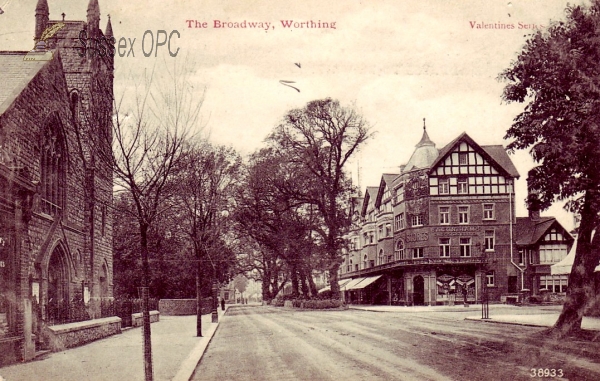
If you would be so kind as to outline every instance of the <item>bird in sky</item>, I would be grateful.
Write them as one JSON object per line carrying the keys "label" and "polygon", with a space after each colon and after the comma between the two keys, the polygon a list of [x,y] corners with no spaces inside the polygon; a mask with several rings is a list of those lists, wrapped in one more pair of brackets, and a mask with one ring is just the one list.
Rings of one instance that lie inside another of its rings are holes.
{"label": "bird in sky", "polygon": [[298,91],[299,92],[301,91],[297,88],[288,84],[292,83],[296,83],[294,81],[280,80],[279,82],[284,85],[292,88]]}
{"label": "bird in sky", "polygon": [[295,65],[299,68],[301,68],[301,64],[299,63],[295,63]]}

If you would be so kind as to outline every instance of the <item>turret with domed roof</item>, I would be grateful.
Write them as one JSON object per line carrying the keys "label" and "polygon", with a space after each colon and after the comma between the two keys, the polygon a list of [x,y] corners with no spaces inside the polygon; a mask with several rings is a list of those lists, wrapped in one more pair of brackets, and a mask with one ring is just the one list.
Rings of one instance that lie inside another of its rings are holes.
{"label": "turret with domed roof", "polygon": [[407,164],[403,169],[403,172],[408,172],[416,169],[429,168],[438,156],[439,152],[435,146],[435,142],[431,141],[426,131],[425,118],[423,120],[423,134],[421,139],[416,146],[416,148]]}

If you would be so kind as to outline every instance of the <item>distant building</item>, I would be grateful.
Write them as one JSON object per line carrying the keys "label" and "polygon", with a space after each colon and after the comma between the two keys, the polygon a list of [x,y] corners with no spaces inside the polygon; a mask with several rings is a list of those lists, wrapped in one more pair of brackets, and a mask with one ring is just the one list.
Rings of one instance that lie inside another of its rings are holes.
{"label": "distant building", "polygon": [[[407,164],[402,166],[400,174],[383,174],[378,187],[367,187],[361,207],[360,217],[355,219],[355,226],[347,236],[350,248],[345,252],[340,272],[341,288],[348,302],[399,305],[429,305],[481,301],[485,291],[491,300],[501,301],[511,294],[522,294],[550,283],[548,258],[553,261],[562,256],[552,250],[566,250],[572,239],[554,218],[543,218],[551,222],[540,227],[540,236],[527,236],[525,226],[538,225],[533,219],[515,217],[515,197],[513,185],[519,174],[503,147],[499,145],[481,146],[465,133],[438,150],[424,128],[423,135]],[[518,263],[519,250],[530,250],[531,266]],[[556,288],[552,282],[553,289],[563,291],[562,286]],[[543,263],[539,262],[540,255],[544,256]],[[552,251],[549,258],[547,249]]]}
{"label": "distant building", "polygon": [[[47,0],[39,0],[35,12],[35,50],[31,51],[33,44],[25,40],[26,51],[0,51],[0,202],[0,364],[31,359],[37,350],[44,347],[44,327],[70,318],[74,305],[83,306],[78,312],[92,318],[100,316],[100,301],[112,298],[112,170],[100,157],[110,154],[110,143],[113,91],[113,57],[109,55],[102,57],[80,56],[78,35],[84,29],[89,37],[113,36],[110,20],[104,34],[99,28],[100,14],[97,0],[89,1],[86,21],[50,21]],[[44,42],[41,38],[48,29],[56,32]]]}

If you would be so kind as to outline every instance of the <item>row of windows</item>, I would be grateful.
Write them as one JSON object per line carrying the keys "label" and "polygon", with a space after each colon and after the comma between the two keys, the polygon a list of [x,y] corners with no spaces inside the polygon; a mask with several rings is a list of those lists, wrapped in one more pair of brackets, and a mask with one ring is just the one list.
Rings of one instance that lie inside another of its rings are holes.
{"label": "row of windows", "polygon": [[567,253],[567,244],[543,244],[545,245],[540,245],[539,250],[539,256],[541,264],[548,263],[555,263],[559,262],[566,257]]}
{"label": "row of windows", "polygon": [[[458,243],[460,257],[471,257],[473,241],[471,237],[458,237],[458,242],[448,237],[438,238],[438,249],[439,257],[444,258],[450,258],[451,245]],[[394,255],[386,255],[382,249],[379,253],[379,264],[388,263],[396,260],[424,258],[424,247],[406,249],[403,240],[398,240],[395,246]],[[539,249],[540,264],[556,263],[564,259],[567,254],[567,244],[553,244],[551,245],[541,245]],[[495,230],[484,230],[483,247],[485,251],[494,251],[496,245]],[[525,264],[527,255],[532,263],[533,265],[534,254],[533,250],[526,250],[520,249],[517,258],[519,264]]]}
{"label": "row of windows", "polygon": [[[457,206],[458,220],[458,224],[470,224],[470,206]],[[451,219],[450,206],[439,206],[439,224],[444,225],[451,224]],[[495,205],[490,203],[491,204],[482,204],[482,210],[483,220],[495,220]],[[394,228],[396,232],[405,228],[405,220],[404,213],[399,213],[394,218]],[[410,225],[413,227],[419,227],[424,225],[424,218],[423,214],[414,214],[410,216]]]}
{"label": "row of windows", "polygon": [[[438,206],[439,218],[438,220],[440,225],[447,225],[451,224],[451,206]],[[459,224],[470,224],[470,206],[457,206],[458,220]],[[482,210],[483,220],[494,220],[495,216],[495,205],[492,203],[484,203],[482,206]],[[392,237],[391,224],[387,223],[378,226],[378,239]],[[394,218],[394,230],[397,231],[402,230],[406,228],[404,213],[399,213]],[[414,214],[410,216],[410,226],[415,227],[424,226],[424,216],[421,214]],[[363,241],[365,245],[375,243],[375,232],[365,232],[363,235]],[[352,246],[351,244],[351,249],[360,249],[357,239]]]}
{"label": "row of windows", "polygon": [[525,263],[534,264],[538,264],[537,260],[539,257],[539,264],[548,264],[560,262],[562,260],[567,256],[568,252],[567,248],[568,248],[567,244],[563,243],[561,244],[542,244],[539,248],[539,256],[537,256],[535,250],[529,249],[519,249],[517,253],[517,260],[520,265],[524,265]]}
{"label": "row of windows", "polygon": [[484,177],[466,177],[434,178],[430,178],[430,195],[452,195],[471,194],[508,193],[510,190],[510,186],[505,182],[505,178],[501,176],[488,176]]}
{"label": "row of windows", "polygon": [[540,278],[540,289],[542,290],[544,289],[550,292],[561,293],[566,291],[568,284],[568,275],[541,275]]}
{"label": "row of windows", "polygon": [[[395,255],[396,260],[412,258],[424,258],[424,248],[421,247],[417,248],[409,249],[411,255],[407,258],[405,251],[406,251],[403,239],[396,242]],[[472,246],[472,238],[468,237],[458,237],[459,251],[461,257],[470,257],[472,252],[471,248]],[[443,237],[438,239],[439,253],[439,257],[450,257],[450,249],[452,242],[451,238]],[[494,251],[495,247],[495,234],[494,230],[485,230],[483,246],[485,251]],[[379,255],[383,255],[381,251]]]}

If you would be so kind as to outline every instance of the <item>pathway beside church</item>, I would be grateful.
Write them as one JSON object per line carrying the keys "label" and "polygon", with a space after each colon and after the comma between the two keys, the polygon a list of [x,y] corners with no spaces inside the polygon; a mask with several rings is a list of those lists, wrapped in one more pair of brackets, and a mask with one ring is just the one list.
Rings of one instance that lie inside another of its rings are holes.
{"label": "pathway beside church", "polygon": [[[117,380],[144,380],[142,337],[141,327],[125,331],[119,335],[112,336],[83,346],[56,353],[51,353],[36,361],[0,368],[0,376],[6,381],[17,381],[34,380],[57,381],[85,380],[94,381]],[[154,374],[154,381],[171,380],[178,374],[182,365],[202,340],[209,340],[208,336],[200,339],[195,336],[196,329],[195,316],[161,316],[160,321],[151,325]],[[203,334],[207,336],[212,323],[210,314],[203,316]]]}

